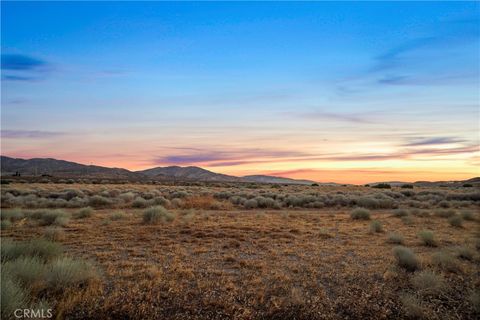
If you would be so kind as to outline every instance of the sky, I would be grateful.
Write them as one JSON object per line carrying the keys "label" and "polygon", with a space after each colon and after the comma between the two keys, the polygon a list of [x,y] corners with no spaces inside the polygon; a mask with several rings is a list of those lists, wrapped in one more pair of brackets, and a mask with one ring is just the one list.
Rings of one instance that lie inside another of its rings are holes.
{"label": "sky", "polygon": [[235,175],[265,174],[318,181],[360,184],[377,181],[458,180],[480,176],[480,4],[476,2],[312,2],[305,3],[161,2],[2,2],[1,7],[1,151],[2,155],[21,158],[48,157],[83,163],[137,170],[166,165],[199,166],[216,172]]}

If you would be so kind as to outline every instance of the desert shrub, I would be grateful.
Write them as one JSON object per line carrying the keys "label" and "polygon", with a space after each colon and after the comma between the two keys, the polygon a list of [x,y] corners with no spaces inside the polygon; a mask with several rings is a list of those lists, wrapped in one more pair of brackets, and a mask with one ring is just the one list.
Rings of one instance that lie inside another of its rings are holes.
{"label": "desert shrub", "polygon": [[1,277],[1,319],[13,319],[12,315],[16,309],[23,309],[27,304],[29,299],[28,294],[21,286],[18,282],[13,280],[11,276],[6,272],[2,270]]}
{"label": "desert shrub", "polygon": [[480,293],[474,290],[472,290],[469,295],[468,298],[469,302],[471,303],[473,308],[476,311],[474,312],[480,313]]}
{"label": "desert shrub", "polygon": [[[381,209],[392,208],[396,206],[394,200],[390,197],[383,194],[377,194],[373,197],[367,197],[365,196],[354,199],[353,201],[357,206],[365,208],[374,209]],[[350,202],[349,200],[347,204]]]}
{"label": "desert shrub", "polygon": [[463,226],[463,220],[461,216],[459,215],[455,215],[451,217],[448,220],[451,226],[459,228]]}
{"label": "desert shrub", "polygon": [[450,207],[450,203],[449,202],[444,200],[445,201],[440,201],[438,204],[439,207],[444,208],[448,208]]}
{"label": "desert shrub", "polygon": [[412,285],[420,294],[425,295],[438,295],[443,292],[446,288],[444,280],[441,276],[434,273],[430,271],[425,270],[416,273],[411,280]]}
{"label": "desert shrub", "polygon": [[86,207],[81,209],[72,216],[76,219],[81,219],[91,217],[93,213],[93,209],[89,207]]}
{"label": "desert shrub", "polygon": [[160,206],[156,206],[148,209],[143,212],[143,222],[147,224],[155,224],[161,222],[170,222],[174,220],[175,216],[174,214],[166,210],[164,207]]}
{"label": "desert shrub", "polygon": [[1,220],[0,224],[1,228],[1,230],[5,230],[10,228],[12,224],[13,223],[9,220]]}
{"label": "desert shrub", "polygon": [[415,192],[410,190],[403,190],[399,192],[406,197],[411,197],[415,196]]}
{"label": "desert shrub", "polygon": [[401,303],[406,316],[409,318],[416,319],[421,319],[425,318],[425,310],[423,306],[422,305],[422,301],[413,295],[409,294],[402,294],[400,297],[400,301]]}
{"label": "desert shrub", "polygon": [[461,186],[465,188],[469,188],[473,187],[473,184],[469,183],[466,183]]}
{"label": "desert shrub", "polygon": [[127,192],[119,195],[119,198],[125,202],[126,203],[132,202],[135,198],[135,194],[131,192]]}
{"label": "desert shrub", "polygon": [[126,217],[125,213],[121,212],[115,212],[110,215],[110,219],[114,221],[118,220],[122,220],[126,218]]}
{"label": "desert shrub", "polygon": [[461,246],[457,248],[456,249],[456,254],[458,258],[466,260],[473,261],[474,255],[474,251],[470,248],[465,246]]}
{"label": "desert shrub", "polygon": [[406,209],[402,209],[400,208],[393,211],[393,216],[398,217],[403,217],[408,215],[408,211]]}
{"label": "desert shrub", "polygon": [[372,220],[370,224],[370,232],[374,233],[378,233],[383,231],[383,228],[381,222],[377,220]]}
{"label": "desert shrub", "polygon": [[423,244],[426,246],[434,247],[438,245],[437,244],[434,238],[434,235],[432,231],[426,230],[422,230],[418,235],[420,238]]}
{"label": "desert shrub", "polygon": [[72,208],[79,208],[84,207],[87,203],[87,201],[85,199],[77,197],[75,197],[68,201],[68,202],[66,205],[67,207]]}
{"label": "desert shrub", "polygon": [[5,220],[16,221],[21,219],[24,217],[24,213],[19,209],[12,209],[8,210],[0,210],[0,212],[1,220]]}
{"label": "desert shrub", "polygon": [[22,257],[28,256],[31,257],[37,257],[44,260],[50,260],[62,254],[63,250],[62,246],[56,243],[43,239],[38,239],[27,241],[19,242],[21,241],[13,241],[9,239],[3,239],[1,247],[1,254],[2,262],[6,262],[12,260]]}
{"label": "desert shrub", "polygon": [[44,231],[43,235],[45,239],[52,241],[60,241],[64,239],[65,237],[65,233],[63,229],[58,227],[56,227],[50,226],[52,227],[47,227]]}
{"label": "desert shrub", "polygon": [[430,215],[429,211],[425,210],[417,209],[419,208],[413,208],[415,209],[411,209],[410,212],[413,216],[420,217],[429,217]]}
{"label": "desert shrub", "polygon": [[44,268],[45,262],[38,257],[23,256],[16,259],[8,261],[2,264],[2,272],[6,272],[10,277],[20,282],[24,288],[31,290],[33,286],[34,287],[39,287],[43,279],[45,270]]}
{"label": "desert shrub", "polygon": [[465,210],[461,212],[461,216],[464,220],[468,221],[472,221],[476,219],[475,218],[473,212]]}
{"label": "desert shrub", "polygon": [[398,267],[399,266],[407,270],[408,271],[414,271],[420,268],[420,264],[413,251],[408,248],[402,246],[398,246],[393,249],[394,256],[396,259]]}
{"label": "desert shrub", "polygon": [[94,267],[89,263],[85,261],[67,257],[63,257],[54,260],[46,266],[46,276],[45,274],[46,281],[49,287],[55,290],[60,290],[69,287],[83,285],[97,277],[97,273]]}
{"label": "desert shrub", "polygon": [[171,193],[170,196],[171,199],[178,198],[184,198],[190,195],[189,194],[189,193],[185,191],[175,191]]}
{"label": "desert shrub", "polygon": [[51,225],[65,226],[68,222],[69,216],[69,214],[62,210],[43,210],[39,211],[36,211],[29,213],[29,217],[33,219],[39,220],[40,225],[46,226]]}
{"label": "desert shrub", "polygon": [[446,271],[455,272],[459,271],[459,267],[455,259],[452,255],[445,251],[439,251],[441,252],[437,252],[432,255],[432,263],[439,268]]}
{"label": "desert shrub", "polygon": [[363,208],[354,208],[356,209],[352,210],[350,215],[352,219],[359,220],[369,220],[370,218],[370,213],[367,209]]}
{"label": "desert shrub", "polygon": [[160,206],[168,207],[170,205],[170,201],[162,196],[157,196],[159,197],[154,197],[152,201],[153,205],[162,205]]}
{"label": "desert shrub", "polygon": [[373,186],[372,187],[372,188],[385,189],[391,189],[391,188],[390,184],[384,183],[381,183],[377,184]]}
{"label": "desert shrub", "polygon": [[171,206],[174,208],[182,208],[184,204],[184,201],[180,198],[173,198],[170,202]]}
{"label": "desert shrub", "polygon": [[259,208],[273,208],[276,206],[276,202],[274,199],[267,197],[259,196],[254,199],[255,200],[256,200]]}
{"label": "desert shrub", "polygon": [[246,201],[245,200],[244,206],[246,209],[250,209],[257,208],[258,206],[258,204],[256,200],[254,199],[250,199]]}
{"label": "desert shrub", "polygon": [[403,244],[404,242],[404,237],[401,235],[397,233],[390,233],[388,236],[387,242],[389,243],[396,244]]}
{"label": "desert shrub", "polygon": [[90,207],[99,208],[108,206],[112,204],[112,202],[110,199],[103,196],[97,195],[93,195],[95,196],[90,197],[88,201]]}
{"label": "desert shrub", "polygon": [[414,222],[412,216],[408,215],[406,216],[401,217],[401,221],[406,225],[412,225]]}
{"label": "desert shrub", "polygon": [[435,215],[439,217],[445,218],[449,218],[455,215],[455,210],[451,209],[446,209],[448,210],[439,210],[435,211]]}
{"label": "desert shrub", "polygon": [[222,203],[218,201],[211,195],[205,195],[203,196],[191,196],[183,198],[181,207],[187,209],[191,209],[195,208],[198,209],[213,210],[217,210],[221,208],[222,207]]}
{"label": "desert shrub", "polygon": [[400,186],[402,187],[400,188],[407,189],[412,189],[415,187],[411,184],[404,184]]}
{"label": "desert shrub", "polygon": [[136,197],[131,204],[132,208],[147,208],[149,204],[148,201],[141,197]]}

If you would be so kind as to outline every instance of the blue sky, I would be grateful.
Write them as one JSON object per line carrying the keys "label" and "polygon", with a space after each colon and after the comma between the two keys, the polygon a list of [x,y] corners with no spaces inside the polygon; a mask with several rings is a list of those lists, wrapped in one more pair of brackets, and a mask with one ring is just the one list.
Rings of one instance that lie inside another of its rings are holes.
{"label": "blue sky", "polygon": [[401,178],[415,170],[415,177],[454,178],[478,174],[479,76],[480,5],[475,2],[360,2],[272,3],[52,2],[2,2],[2,154],[22,157],[54,157],[68,160],[134,169],[167,164],[196,165],[231,174],[275,173],[281,175],[348,181],[356,171],[355,182],[366,180],[364,170],[380,178],[383,172]]}

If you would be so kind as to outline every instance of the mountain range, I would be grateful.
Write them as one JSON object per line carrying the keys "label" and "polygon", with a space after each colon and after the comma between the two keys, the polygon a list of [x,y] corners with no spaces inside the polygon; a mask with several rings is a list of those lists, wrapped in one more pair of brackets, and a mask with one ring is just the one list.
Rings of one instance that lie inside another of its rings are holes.
{"label": "mountain range", "polygon": [[139,181],[146,180],[171,181],[191,181],[214,182],[251,182],[266,183],[289,184],[312,184],[316,182],[307,180],[299,180],[287,178],[264,175],[255,175],[239,177],[217,173],[198,167],[193,166],[183,167],[177,166],[157,167],[139,171],[131,171],[121,168],[113,168],[91,165],[86,165],[67,161],[48,158],[42,158],[24,159],[1,156],[1,176],[10,176],[17,173],[23,176],[38,176],[45,175],[66,178],[89,178],[112,179],[118,179]]}
{"label": "mountain range", "polygon": [[[48,158],[42,158],[24,159],[0,156],[1,168],[1,177],[17,175],[24,176],[50,176],[60,178],[110,179],[118,180],[141,181],[189,182],[231,182],[281,184],[293,184],[310,185],[318,182],[310,180],[303,180],[265,175],[251,175],[240,177],[217,173],[195,166],[190,166],[184,167],[178,166],[156,167],[144,170],[136,171],[132,171],[122,168],[114,168],[92,165],[86,165],[73,162]],[[466,183],[471,184],[476,186],[480,186],[480,177],[470,179],[461,181],[420,181],[409,184],[426,187],[436,185],[461,185]],[[380,183],[387,183],[393,186],[398,186],[410,183],[397,181],[369,183],[373,185]],[[318,183],[322,185],[339,185],[335,183]]]}

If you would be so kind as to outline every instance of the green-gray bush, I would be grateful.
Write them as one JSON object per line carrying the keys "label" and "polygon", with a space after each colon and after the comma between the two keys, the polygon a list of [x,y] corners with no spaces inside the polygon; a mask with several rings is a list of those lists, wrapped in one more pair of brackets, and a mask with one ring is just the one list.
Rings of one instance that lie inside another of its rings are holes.
{"label": "green-gray bush", "polygon": [[402,208],[398,209],[397,209],[393,211],[393,216],[398,217],[403,217],[408,215],[408,211],[405,209],[400,209]]}
{"label": "green-gray bush", "polygon": [[403,244],[404,242],[404,237],[401,235],[397,233],[390,233],[388,236],[387,242],[389,243],[396,244]]}
{"label": "green-gray bush", "polygon": [[424,230],[418,233],[419,236],[424,245],[432,247],[438,246],[434,238],[434,235],[432,231],[426,230]]}
{"label": "green-gray bush", "polygon": [[97,195],[93,195],[95,196],[90,197],[88,201],[90,207],[99,208],[108,206],[112,204],[112,201],[109,199],[103,196]]}
{"label": "green-gray bush", "polygon": [[86,207],[81,209],[72,216],[76,219],[81,219],[91,217],[93,213],[93,209],[90,207]]}
{"label": "green-gray bush", "polygon": [[2,209],[4,210],[0,210],[0,212],[1,220],[5,220],[16,221],[21,219],[24,217],[24,213],[19,209]]}
{"label": "green-gray bush", "polygon": [[441,252],[437,252],[432,255],[432,263],[439,268],[444,270],[446,271],[455,272],[459,271],[459,266],[453,256],[447,252],[443,251],[439,251]]}
{"label": "green-gray bush", "polygon": [[9,220],[1,220],[0,225],[1,230],[5,230],[10,228],[12,224],[13,223]]}
{"label": "green-gray bush", "polygon": [[143,222],[147,224],[155,224],[161,222],[170,222],[174,220],[175,216],[174,214],[166,210],[164,207],[160,206],[156,206],[145,210],[143,213]]}
{"label": "green-gray bush", "polygon": [[359,220],[369,220],[370,218],[370,213],[367,209],[363,208],[354,208],[356,209],[352,210],[350,215],[352,219]]}
{"label": "green-gray bush", "polygon": [[23,289],[19,283],[14,281],[6,272],[2,270],[1,277],[1,319],[14,319],[13,314],[16,309],[21,309],[25,307],[28,303],[28,293]]}
{"label": "green-gray bush", "polygon": [[134,208],[144,208],[148,207],[148,201],[141,197],[136,197],[133,201],[131,205]]}
{"label": "green-gray bush", "polygon": [[461,216],[464,220],[468,221],[472,221],[475,220],[475,217],[472,211],[465,210],[461,212]]}
{"label": "green-gray bush", "polygon": [[65,233],[62,228],[51,226],[52,227],[47,227],[44,232],[44,236],[47,240],[54,241],[59,241],[64,239],[65,237]]}
{"label": "green-gray bush", "polygon": [[244,206],[246,209],[250,209],[257,208],[258,206],[257,200],[253,199],[248,199],[250,200],[245,201]]}
{"label": "green-gray bush", "polygon": [[63,257],[53,260],[46,268],[46,281],[49,287],[57,290],[84,284],[97,277],[96,269],[88,262],[81,260],[77,260],[67,257]]}
{"label": "green-gray bush", "polygon": [[370,232],[379,233],[383,231],[383,227],[380,221],[376,220],[372,220],[370,224]]}
{"label": "green-gray bush", "polygon": [[472,261],[474,257],[474,253],[473,249],[470,248],[465,246],[461,246],[457,248],[456,249],[456,254],[458,258],[466,260]]}
{"label": "green-gray bush", "polygon": [[438,295],[442,293],[446,288],[444,280],[441,276],[428,270],[424,270],[416,273],[411,280],[413,286],[420,294],[425,295]]}
{"label": "green-gray bush", "polygon": [[52,242],[45,239],[38,239],[27,241],[13,241],[9,239],[3,239],[1,247],[1,254],[2,262],[13,260],[22,257],[38,257],[44,260],[50,260],[62,254],[63,253],[63,249],[61,245],[57,243]]}
{"label": "green-gray bush", "polygon": [[398,266],[402,267],[408,271],[414,271],[420,268],[420,264],[413,251],[408,248],[402,246],[398,246],[393,249],[393,252],[396,259]]}
{"label": "green-gray bush", "polygon": [[126,214],[122,212],[116,212],[111,214],[110,219],[114,221],[119,220],[125,219],[126,218]]}
{"label": "green-gray bush", "polygon": [[459,215],[455,215],[451,217],[448,220],[451,226],[459,228],[463,226],[463,220],[461,216]]}

